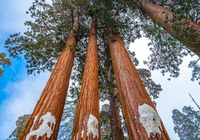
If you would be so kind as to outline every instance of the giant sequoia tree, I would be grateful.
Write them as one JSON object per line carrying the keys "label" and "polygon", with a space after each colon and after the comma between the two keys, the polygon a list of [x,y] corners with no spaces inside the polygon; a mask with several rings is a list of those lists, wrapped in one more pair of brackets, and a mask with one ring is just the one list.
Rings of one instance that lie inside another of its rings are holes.
{"label": "giant sequoia tree", "polygon": [[[63,49],[57,62],[48,81],[44,90],[40,97],[40,98],[32,114],[20,139],[22,140],[25,139],[36,139],[40,137],[44,139],[50,138],[52,139],[56,139],[57,137],[58,132],[62,114],[65,102],[66,95],[68,88],[70,76],[73,64],[75,53],[77,41],[77,33],[74,33],[73,30],[72,31],[69,35],[66,42],[67,44],[65,48]],[[79,18],[76,18],[76,19],[73,26],[75,31],[78,32],[78,28]],[[48,130],[44,131],[45,126],[46,127],[51,130]],[[50,123],[50,127],[48,127],[48,123]],[[41,120],[43,120],[43,122],[41,125]],[[53,130],[50,129],[52,129],[53,126]],[[47,134],[47,136],[44,135]]]}
{"label": "giant sequoia tree", "polygon": [[[153,99],[157,98],[161,88],[149,79],[150,75],[147,70],[139,69],[140,78],[133,63],[138,63],[133,53],[129,53],[132,58],[132,62],[127,50],[130,43],[136,39],[141,37],[140,31],[143,30],[152,40],[154,46],[152,50],[153,54],[149,63],[150,69],[159,68],[163,69],[162,73],[169,72],[176,78],[178,69],[176,64],[180,64],[180,58],[184,55],[179,53],[184,48],[180,47],[178,49],[174,47],[179,39],[183,45],[190,45],[190,49],[198,53],[198,48],[194,48],[194,41],[198,44],[198,28],[194,28],[188,18],[187,23],[189,31],[194,30],[197,34],[177,34],[182,27],[176,26],[179,30],[172,29],[173,24],[172,15],[169,11],[164,13],[159,11],[157,15],[161,14],[162,18],[157,20],[151,13],[155,9],[150,2],[145,0],[133,1],[126,0],[122,1],[98,0],[53,0],[51,5],[42,0],[35,0],[28,12],[36,21],[27,21],[26,25],[30,27],[24,35],[16,34],[11,35],[6,42],[6,44],[11,56],[18,57],[23,54],[28,64],[27,66],[29,74],[47,70],[53,70],[50,78],[41,96],[21,138],[21,139],[36,138],[44,138],[56,139],[67,92],[69,80],[75,56],[74,71],[71,77],[74,87],[71,88],[70,92],[72,96],[77,95],[77,100],[80,99],[73,132],[73,139],[87,138],[87,136],[92,138],[92,135],[86,135],[87,127],[84,123],[88,121],[89,114],[94,114],[99,121],[97,106],[93,104],[93,98],[87,100],[91,103],[87,108],[87,102],[85,98],[93,97],[90,91],[90,83],[87,78],[94,71],[88,72],[91,57],[86,55],[86,50],[89,51],[90,41],[88,44],[88,38],[97,32],[97,36],[93,42],[97,41],[98,49],[98,58],[99,74],[98,78],[99,86],[100,100],[110,99],[111,103],[111,128],[113,139],[123,139],[123,132],[121,132],[121,126],[116,122],[120,120],[116,101],[112,101],[112,98],[119,95],[122,110],[130,139],[146,139],[155,137],[158,139],[170,139],[145,88],[146,85],[148,92]],[[174,38],[165,43],[161,44],[164,37],[160,35],[168,35],[163,29],[171,33]],[[150,116],[145,119],[149,119],[153,122],[157,122],[155,126],[144,126],[145,115]],[[94,17],[97,19],[95,30],[89,31],[90,23]],[[142,18],[147,16],[135,7],[137,6],[148,14],[153,19],[154,23],[147,18]],[[50,130],[42,134],[37,132],[45,126]],[[181,23],[186,24],[182,16],[176,23]],[[163,34],[159,33],[157,34],[153,32],[162,31]],[[93,105],[94,109],[89,109],[91,104]],[[155,62],[158,56],[160,57],[159,61]],[[93,132],[93,138],[98,134]],[[161,42],[154,42],[157,38]],[[120,137],[113,137],[119,133]],[[181,41],[189,39],[186,43]],[[146,28],[151,26],[154,25],[154,28]],[[112,118],[117,113],[118,117]],[[86,57],[86,64],[84,69],[85,58]],[[51,123],[52,128],[47,125]],[[162,59],[162,66],[159,63]],[[117,84],[117,94],[115,92]],[[144,20],[146,22],[137,22]],[[195,39],[190,41],[191,37]],[[147,115],[149,113],[155,116]],[[96,64],[94,69],[98,67]],[[86,119],[82,114],[86,115]],[[149,5],[149,8],[144,8]],[[95,60],[92,64],[97,62]]]}

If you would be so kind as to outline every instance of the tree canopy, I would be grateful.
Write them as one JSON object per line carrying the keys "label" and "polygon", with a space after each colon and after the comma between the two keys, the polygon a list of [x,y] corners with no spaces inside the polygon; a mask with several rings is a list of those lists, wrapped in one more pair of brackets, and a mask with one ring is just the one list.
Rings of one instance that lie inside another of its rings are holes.
{"label": "tree canopy", "polygon": [[[11,61],[10,58],[6,58],[6,54],[4,53],[0,53],[0,65],[1,67],[2,64],[3,68],[7,66],[11,65]],[[0,78],[2,76],[3,72],[4,71],[0,68]]]}
{"label": "tree canopy", "polygon": [[[191,27],[186,28],[188,21],[183,22],[180,20],[184,19],[198,23],[200,22],[199,17],[199,1],[195,0],[164,1],[149,1],[155,4],[157,4],[173,12],[174,18],[169,21],[166,14],[166,25],[152,22],[149,16],[136,7],[136,3],[133,1],[105,1],[103,0],[99,1],[91,0],[93,1],[83,0],[73,1],[67,0],[63,1],[57,0],[53,0],[51,5],[43,0],[36,0],[27,12],[34,18],[34,21],[28,21],[24,24],[28,27],[28,31],[21,35],[17,33],[11,35],[6,42],[6,45],[12,57],[19,57],[23,54],[28,64],[27,66],[29,74],[47,70],[51,71],[61,51],[65,44],[67,36],[71,30],[74,19],[77,15],[82,17],[82,21],[80,25],[80,35],[77,55],[82,54],[86,48],[87,44],[87,40],[89,29],[89,25],[92,16],[96,16],[98,19],[98,45],[106,45],[106,32],[110,30],[112,31],[117,30],[122,38],[127,48],[131,42],[134,42],[134,40],[141,37],[141,30],[151,41],[149,44],[152,53],[149,58],[149,61],[144,62],[149,66],[150,70],[160,69],[162,74],[170,73],[170,77],[178,77],[179,73],[179,67],[182,62],[182,58],[188,54],[192,54],[190,50],[184,47],[187,43],[181,43],[176,40],[181,38],[177,35],[182,29],[186,33],[181,35],[183,41],[191,41],[192,37],[187,35],[188,31],[193,32],[195,30]],[[177,28],[177,33],[172,36],[161,27],[165,27],[169,24],[172,24],[173,28]],[[190,65],[188,66],[194,69],[193,80],[198,80],[195,76],[196,67]]]}
{"label": "tree canopy", "polygon": [[[98,42],[99,88],[100,96],[100,100],[104,101],[109,99],[113,96],[110,87],[116,88],[116,84],[107,40],[110,39],[116,42],[115,38],[108,37],[108,34],[117,32],[121,36],[126,47],[128,50],[130,44],[143,35],[147,37],[151,40],[149,44],[152,53],[149,57],[149,60],[144,62],[149,66],[149,70],[160,69],[162,74],[169,73],[171,77],[178,77],[179,73],[179,66],[182,62],[182,58],[189,54],[193,55],[189,49],[184,46],[192,43],[191,36],[187,36],[187,32],[195,32],[193,28],[188,26],[188,20],[193,21],[199,24],[200,20],[199,15],[199,0],[159,1],[150,0],[150,2],[157,4],[173,12],[173,19],[169,20],[166,12],[165,24],[161,24],[159,22],[153,22],[148,15],[137,8],[137,2],[126,0],[123,1],[117,0],[112,1],[108,0],[52,0],[52,3],[45,2],[45,0],[35,0],[27,12],[33,19],[33,21],[26,21],[25,25],[28,26],[27,31],[23,33],[25,34],[17,33],[12,34],[6,41],[6,47],[12,57],[20,58],[23,54],[27,62],[28,74],[37,73],[47,70],[52,71],[60,53],[65,46],[67,37],[73,29],[73,24],[75,17],[81,17],[81,22],[79,26],[79,39],[76,49],[75,61],[71,77],[72,81],[72,86],[70,89],[71,98],[74,98],[74,101],[67,101],[65,106],[73,106],[73,110],[65,109],[63,116],[63,122],[59,136],[61,139],[66,132],[68,136],[71,132],[70,129],[73,122],[74,112],[79,95],[83,73],[89,33],[90,24],[92,17],[96,17],[98,20],[97,26]],[[152,99],[156,99],[161,91],[162,90],[161,85],[157,84],[152,80],[150,71],[145,69],[138,69],[141,78]],[[198,60],[196,61],[192,61],[189,65],[190,68],[194,68],[192,80],[199,80],[200,78]],[[176,32],[172,37],[165,29],[171,23]],[[131,57],[136,66],[137,66],[139,62],[135,57],[135,53],[128,51]],[[9,65],[10,61],[6,60],[4,55],[1,56],[3,66]],[[66,112],[73,112],[72,116]],[[180,32],[180,31],[184,25],[184,30]],[[182,44],[177,40],[183,40]],[[105,123],[101,126],[106,128]],[[104,112],[109,111],[104,108]],[[181,20],[186,19],[184,23]]]}
{"label": "tree canopy", "polygon": [[16,140],[18,140],[21,136],[24,130],[29,119],[31,115],[30,114],[26,114],[18,118],[18,120],[16,122],[16,128],[9,137],[9,139]]}
{"label": "tree canopy", "polygon": [[172,118],[175,125],[174,128],[175,133],[179,134],[180,140],[189,140],[187,139],[194,140],[199,140],[200,138],[199,134],[200,132],[200,111],[196,111],[191,107],[190,106],[188,107],[184,106],[181,113],[179,110],[175,109],[173,110],[173,114]]}

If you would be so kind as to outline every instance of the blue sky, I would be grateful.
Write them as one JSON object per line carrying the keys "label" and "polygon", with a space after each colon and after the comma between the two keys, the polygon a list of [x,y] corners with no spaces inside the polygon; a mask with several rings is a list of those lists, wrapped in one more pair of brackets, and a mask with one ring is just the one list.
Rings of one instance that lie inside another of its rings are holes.
{"label": "blue sky", "polygon": [[[41,73],[40,75],[27,75],[26,63],[22,56],[22,59],[12,59],[12,64],[10,67],[4,68],[4,72],[3,75],[0,79],[0,140],[8,138],[11,133],[15,128],[15,122],[19,116],[32,113],[35,105],[50,75],[50,72]],[[157,71],[152,72],[152,76],[154,81],[162,85],[163,90],[161,93],[160,97],[157,101],[157,109],[172,140],[177,140],[179,139],[173,130],[173,123],[171,118],[173,109],[177,109],[181,110],[183,106],[187,106],[191,105],[196,109],[195,105],[191,100],[188,94],[190,92],[195,99],[200,105],[200,86],[195,82],[190,82],[191,74],[191,70],[187,66],[190,60],[195,59],[188,56],[189,57],[184,58],[184,62],[181,66],[181,73],[179,77],[170,81],[167,80],[168,77],[163,77],[161,73]],[[25,14],[26,10],[28,9],[31,4],[33,0],[5,0],[1,2],[0,9],[0,52],[4,52],[8,54],[7,50],[4,47],[4,43],[8,36],[13,33],[20,32],[22,33],[27,30],[23,23],[27,20],[30,20],[29,16]],[[139,40],[138,40],[133,44],[131,44],[130,49],[136,52],[136,56],[140,61],[139,67],[146,67],[142,64],[142,60],[146,59],[149,54],[148,47],[147,48],[148,40],[144,38]]]}
{"label": "blue sky", "polygon": [[[35,76],[31,75],[27,75],[26,63],[22,56],[22,59],[12,59],[12,65],[3,69],[4,73],[0,79],[0,133],[0,140],[4,140],[9,137],[9,136],[16,127],[15,122],[19,116],[26,114],[31,114],[36,103],[47,81],[50,74],[49,72],[43,73],[39,75]],[[9,56],[7,51],[4,47],[5,41],[9,35],[13,33],[22,32],[26,31],[26,27],[24,25],[25,20],[30,20],[29,16],[25,14],[26,10],[28,9],[32,2],[32,0],[7,0],[1,2],[0,7],[0,52],[5,52]]]}

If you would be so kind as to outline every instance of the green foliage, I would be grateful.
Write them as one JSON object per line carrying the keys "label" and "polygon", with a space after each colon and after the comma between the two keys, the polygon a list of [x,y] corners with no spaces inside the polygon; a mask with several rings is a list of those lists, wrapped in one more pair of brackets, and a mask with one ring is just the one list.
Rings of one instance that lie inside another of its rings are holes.
{"label": "green foliage", "polygon": [[[107,35],[108,34],[117,32],[122,38],[124,42],[126,47],[128,48],[129,44],[132,42],[134,42],[134,40],[141,37],[140,31],[139,29],[138,22],[134,20],[136,17],[133,13],[136,9],[135,4],[133,1],[124,0],[126,1],[115,0],[113,1],[103,0],[94,1],[95,3],[89,10],[92,14],[93,12],[93,16],[98,17],[98,35],[104,37],[104,42]],[[112,39],[113,41],[117,40],[114,38],[109,38]],[[130,4],[131,6],[131,7],[129,6]]]}
{"label": "green foliage", "polygon": [[71,140],[72,131],[73,129],[73,125],[76,114],[76,110],[78,102],[78,97],[79,92],[77,92],[78,94],[73,94],[73,96],[70,94],[68,94],[68,97],[67,97],[63,113],[59,131],[57,139],[60,140]]}
{"label": "green foliage", "polygon": [[[198,80],[196,81],[200,80],[200,64],[198,63],[200,59],[199,57],[197,61],[191,61],[188,66],[189,68],[193,68],[191,81]],[[200,86],[200,81],[199,84]]]}
{"label": "green foliage", "polygon": [[[160,93],[162,90],[161,86],[160,84],[156,84],[151,78],[151,72],[149,70],[145,69],[137,69],[138,72],[142,81],[146,88],[152,100],[158,99],[156,98],[158,98]],[[153,101],[154,103],[155,106],[157,104],[155,103],[157,102]]]}
{"label": "green foliage", "polygon": [[[6,58],[6,54],[4,53],[0,53],[0,66],[2,65],[4,67],[11,65],[11,61],[10,58]],[[0,78],[2,76],[3,72],[4,71],[0,68]]]}
{"label": "green foliage", "polygon": [[147,37],[152,40],[151,41],[148,45],[150,46],[150,51],[152,52],[150,56],[149,58],[148,56],[149,61],[144,61],[144,64],[147,64],[150,70],[153,70],[160,69],[164,77],[165,73],[170,73],[170,77],[178,77],[179,75],[179,71],[180,71],[179,67],[182,62],[182,58],[187,55],[187,49],[186,51],[182,44],[172,37],[164,30],[157,24],[151,25],[145,25],[145,24],[141,26],[144,30],[146,34],[146,38]]}
{"label": "green foliage", "polygon": [[[102,104],[102,108],[100,112],[100,116],[101,130],[101,140],[112,140],[111,125],[111,120],[112,118],[110,116],[110,105],[108,104],[104,104],[103,106]],[[121,124],[123,131],[125,134],[124,139],[127,140],[128,140],[128,137],[126,136],[127,134],[127,129],[125,123],[125,122],[122,116],[120,114],[121,121],[119,123]],[[119,109],[121,109],[120,107],[122,106],[120,106]]]}
{"label": "green foliage", "polygon": [[[200,35],[195,31],[193,26],[189,25],[191,20],[199,24],[200,22],[200,2],[197,0],[169,0],[171,1],[166,0],[162,0],[158,1],[154,0],[150,0],[153,4],[157,4],[167,9],[173,13],[173,18],[169,20],[168,13],[164,13],[166,14],[165,21],[161,24],[158,20],[155,24],[146,17],[147,15],[143,13],[140,17],[146,19],[141,25],[142,29],[144,32],[146,37],[147,37],[152,41],[149,43],[151,54],[149,58],[148,57],[149,61],[145,61],[145,62],[151,70],[160,69],[162,74],[165,75],[165,73],[170,73],[170,77],[179,77],[179,67],[182,62],[182,58],[189,53],[192,55],[190,51],[194,49],[192,46],[200,41],[199,39]],[[170,24],[174,31],[174,35],[172,36],[164,30],[168,30]],[[190,50],[189,50],[184,46],[187,46]]]}
{"label": "green foliage", "polygon": [[200,4],[199,0],[169,0],[171,1],[167,0],[159,0],[161,1],[154,0],[150,0],[152,3],[157,4],[164,7],[165,8],[176,14],[177,14],[177,15],[179,19],[186,18],[199,24],[200,22],[199,15],[200,17],[199,13],[200,15],[200,9],[199,4]]}
{"label": "green foliage", "polygon": [[80,30],[79,31],[80,38],[79,39],[78,50],[84,53],[85,49],[85,45],[82,50],[82,44],[86,45],[84,41],[88,38],[89,32],[89,25],[92,17],[95,16],[98,18],[98,42],[105,42],[98,45],[106,44],[106,37],[108,32],[117,30],[123,38],[127,48],[132,41],[133,43],[135,39],[141,37],[140,32],[138,28],[138,23],[131,19],[131,11],[135,10],[135,6],[131,6],[134,8],[128,8],[128,4],[133,4],[133,2],[127,1],[107,1],[103,0],[99,1],[77,0],[65,0],[59,1],[53,0],[51,5],[43,0],[35,0],[32,5],[27,12],[34,20],[32,21],[26,21],[25,25],[28,26],[28,30],[23,34],[17,33],[13,34],[6,40],[5,44],[8,49],[10,56],[20,58],[23,54],[25,58],[28,64],[27,63],[28,74],[37,73],[47,70],[51,71],[62,49],[66,43],[66,39],[72,29],[72,25],[76,16],[81,16],[81,25],[79,25]]}
{"label": "green foliage", "polygon": [[111,129],[110,114],[110,105],[106,104],[105,103],[102,107],[100,114],[100,118],[101,132],[101,140],[112,140]]}
{"label": "green foliage", "polygon": [[184,112],[182,113],[176,109],[173,110],[173,114],[172,118],[175,125],[174,129],[175,133],[179,134],[180,140],[200,140],[200,111],[197,111],[193,110],[193,108],[189,106],[189,107],[184,106],[182,110]]}
{"label": "green foliage", "polygon": [[131,52],[129,49],[128,52],[135,66],[138,66],[139,64],[139,62],[135,55],[135,52]]}
{"label": "green foliage", "polygon": [[[82,15],[79,13],[84,13],[84,10],[87,5],[82,3],[87,1],[74,1],[76,0],[68,1],[63,1],[63,3],[59,1],[53,1],[51,5],[42,0],[35,0],[32,5],[27,12],[35,21],[26,21],[24,25],[28,26],[28,30],[22,35],[19,33],[13,34],[6,40],[5,44],[8,49],[10,56],[18,58],[23,54],[27,62],[28,74],[31,74],[36,72],[39,73],[42,71],[47,70],[51,71],[63,47],[65,46],[67,37],[71,31],[74,19],[77,15]],[[83,20],[84,22],[84,17]]]}
{"label": "green foliage", "polygon": [[29,119],[31,115],[32,114],[26,114],[18,118],[17,122],[16,120],[16,125],[17,127],[16,128],[9,137],[10,138],[6,140],[18,140],[21,136],[24,130]]}
{"label": "green foliage", "polygon": [[191,19],[192,21],[191,17],[184,16],[182,10],[178,9],[177,8],[173,14],[173,18],[169,20],[167,18],[165,21],[166,24],[172,24],[172,26],[174,33],[173,37],[178,40],[185,46],[190,46],[189,49],[191,50],[195,49],[192,46],[199,43],[200,39],[198,39],[200,36],[200,34],[194,29],[194,25],[192,26],[190,25]]}

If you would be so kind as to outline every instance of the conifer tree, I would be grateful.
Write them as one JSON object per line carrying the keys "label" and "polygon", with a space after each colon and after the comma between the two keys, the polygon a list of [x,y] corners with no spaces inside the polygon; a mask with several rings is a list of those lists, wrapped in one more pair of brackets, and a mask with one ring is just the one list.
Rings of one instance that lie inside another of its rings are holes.
{"label": "conifer tree", "polygon": [[98,63],[97,42],[97,30],[96,32],[97,26],[97,18],[93,17],[91,25],[90,35],[89,38],[87,51],[84,70],[80,94],[79,93],[79,98],[76,115],[73,128],[72,136],[72,140],[77,140],[81,139],[86,140],[93,140],[93,139],[97,140],[101,139],[100,132],[100,125],[99,104],[99,99],[98,78]]}
{"label": "conifer tree", "polygon": [[[36,139],[40,137],[43,139],[56,139],[59,129],[61,119],[65,102],[66,97],[72,68],[75,54],[76,46],[78,39],[78,28],[79,20],[81,20],[77,17],[74,23],[72,32],[70,33],[68,38],[66,42],[66,46],[62,51],[58,60],[46,85],[46,86],[41,95],[39,101],[38,101],[32,114],[20,139],[21,140],[23,140]],[[50,126],[47,125],[50,123]],[[75,31],[76,33],[73,32]]]}
{"label": "conifer tree", "polygon": [[10,138],[6,140],[19,140],[22,134],[29,119],[31,115],[32,114],[26,114],[18,118],[17,122],[16,120],[16,125],[17,127],[16,128],[9,137]]}
{"label": "conifer tree", "polygon": [[185,140],[189,139],[194,140],[199,140],[200,138],[199,134],[200,132],[200,112],[200,108],[199,106],[191,95],[190,93],[189,95],[199,110],[195,111],[192,107],[188,106],[189,107],[184,106],[181,113],[179,110],[175,109],[171,112],[173,113],[172,118],[175,125],[174,128],[175,133],[177,133],[180,138],[180,140]]}
{"label": "conifer tree", "polygon": [[[76,58],[75,62],[74,73],[71,78],[75,81],[78,80],[78,85],[81,86],[81,81],[84,81],[83,74],[84,63],[89,33],[88,25],[91,20],[91,18],[95,16],[98,20],[97,28],[98,38],[98,53],[99,57],[98,61],[99,69],[99,87],[100,93],[105,93],[99,96],[104,100],[112,97],[110,91],[113,84],[110,88],[110,84],[107,73],[110,69],[110,67],[113,63],[114,67],[116,81],[118,84],[118,90],[123,111],[126,112],[127,108],[124,104],[120,87],[119,86],[119,76],[118,72],[122,72],[118,69],[116,73],[117,66],[114,62],[121,61],[119,58],[121,54],[119,52],[119,57],[114,59],[113,52],[109,47],[112,48],[111,44],[108,48],[108,41],[109,44],[120,42],[122,46],[124,55],[130,65],[132,65],[123,44],[128,48],[129,44],[137,38],[141,38],[140,30],[142,29],[137,20],[135,20],[139,15],[134,2],[126,0],[122,1],[110,1],[104,0],[98,1],[94,0],[90,1],[75,1],[65,0],[59,1],[55,0],[52,5],[46,3],[42,0],[40,1],[36,0],[32,7],[29,10],[32,17],[36,18],[35,22],[25,22],[32,28],[26,32],[24,36],[20,36],[20,34],[12,34],[6,43],[12,57],[18,57],[23,53],[29,65],[27,65],[28,71],[29,74],[46,70],[50,70],[51,71],[61,51],[67,48],[69,52],[73,52]],[[79,31],[80,37],[75,39],[76,43],[79,39],[79,44],[66,42],[66,38],[70,33],[77,34],[76,30],[71,32],[73,23],[75,18],[75,15],[82,16],[81,26]],[[141,88],[144,93],[144,101],[138,101],[137,107],[145,103],[151,106],[155,110],[147,92],[142,84],[141,80],[137,80],[138,84],[143,88]],[[122,41],[119,36],[108,37],[108,34],[113,33],[115,30],[122,37]],[[73,132],[73,137],[78,134],[80,139],[82,128],[81,128],[75,132]],[[163,130],[162,133],[162,137],[168,139],[168,137],[163,125],[162,126]],[[147,138],[145,131],[141,127],[142,131],[139,136]],[[31,124],[33,124],[33,117],[35,117],[37,113],[33,113],[32,121],[30,121],[30,125],[26,126],[30,128]],[[130,129],[129,125],[128,128],[130,138],[133,138],[133,134]],[[136,78],[139,79],[139,77],[134,66],[129,66],[134,68],[134,74],[136,74]],[[138,109],[135,109],[137,119],[139,119]],[[145,70],[141,70],[145,76],[149,75]],[[109,51],[112,51],[112,62],[111,61]],[[121,84],[130,84],[123,81]],[[42,101],[37,103],[40,105],[44,102]],[[67,63],[68,64],[72,64],[73,60]],[[126,77],[126,72],[121,75]],[[125,121],[127,121],[127,116],[125,115]],[[39,118],[35,121],[39,123]],[[158,90],[155,85],[155,91]],[[152,95],[154,99],[157,96]],[[124,62],[118,65],[123,64],[127,64]],[[131,15],[132,13],[136,13],[135,15]],[[128,119],[132,119],[130,115]],[[75,120],[79,122],[79,118]],[[74,126],[78,126],[76,122]],[[75,53],[75,46],[77,51]],[[55,70],[51,73],[53,74]],[[76,98],[82,97],[80,96]],[[37,10],[42,9],[44,10]]]}
{"label": "conifer tree", "polygon": [[115,75],[116,81],[119,97],[122,107],[122,111],[126,125],[128,130],[129,138],[132,139],[142,139],[147,140],[150,138],[157,137],[155,138],[162,140],[160,139],[168,140],[170,139],[161,121],[159,116],[155,110],[155,108],[138,74],[136,69],[129,56],[127,51],[124,46],[123,42],[117,33],[116,32],[108,35],[110,36],[108,37],[116,39],[115,40],[115,42],[108,38],[108,43],[109,45],[112,62]]}

